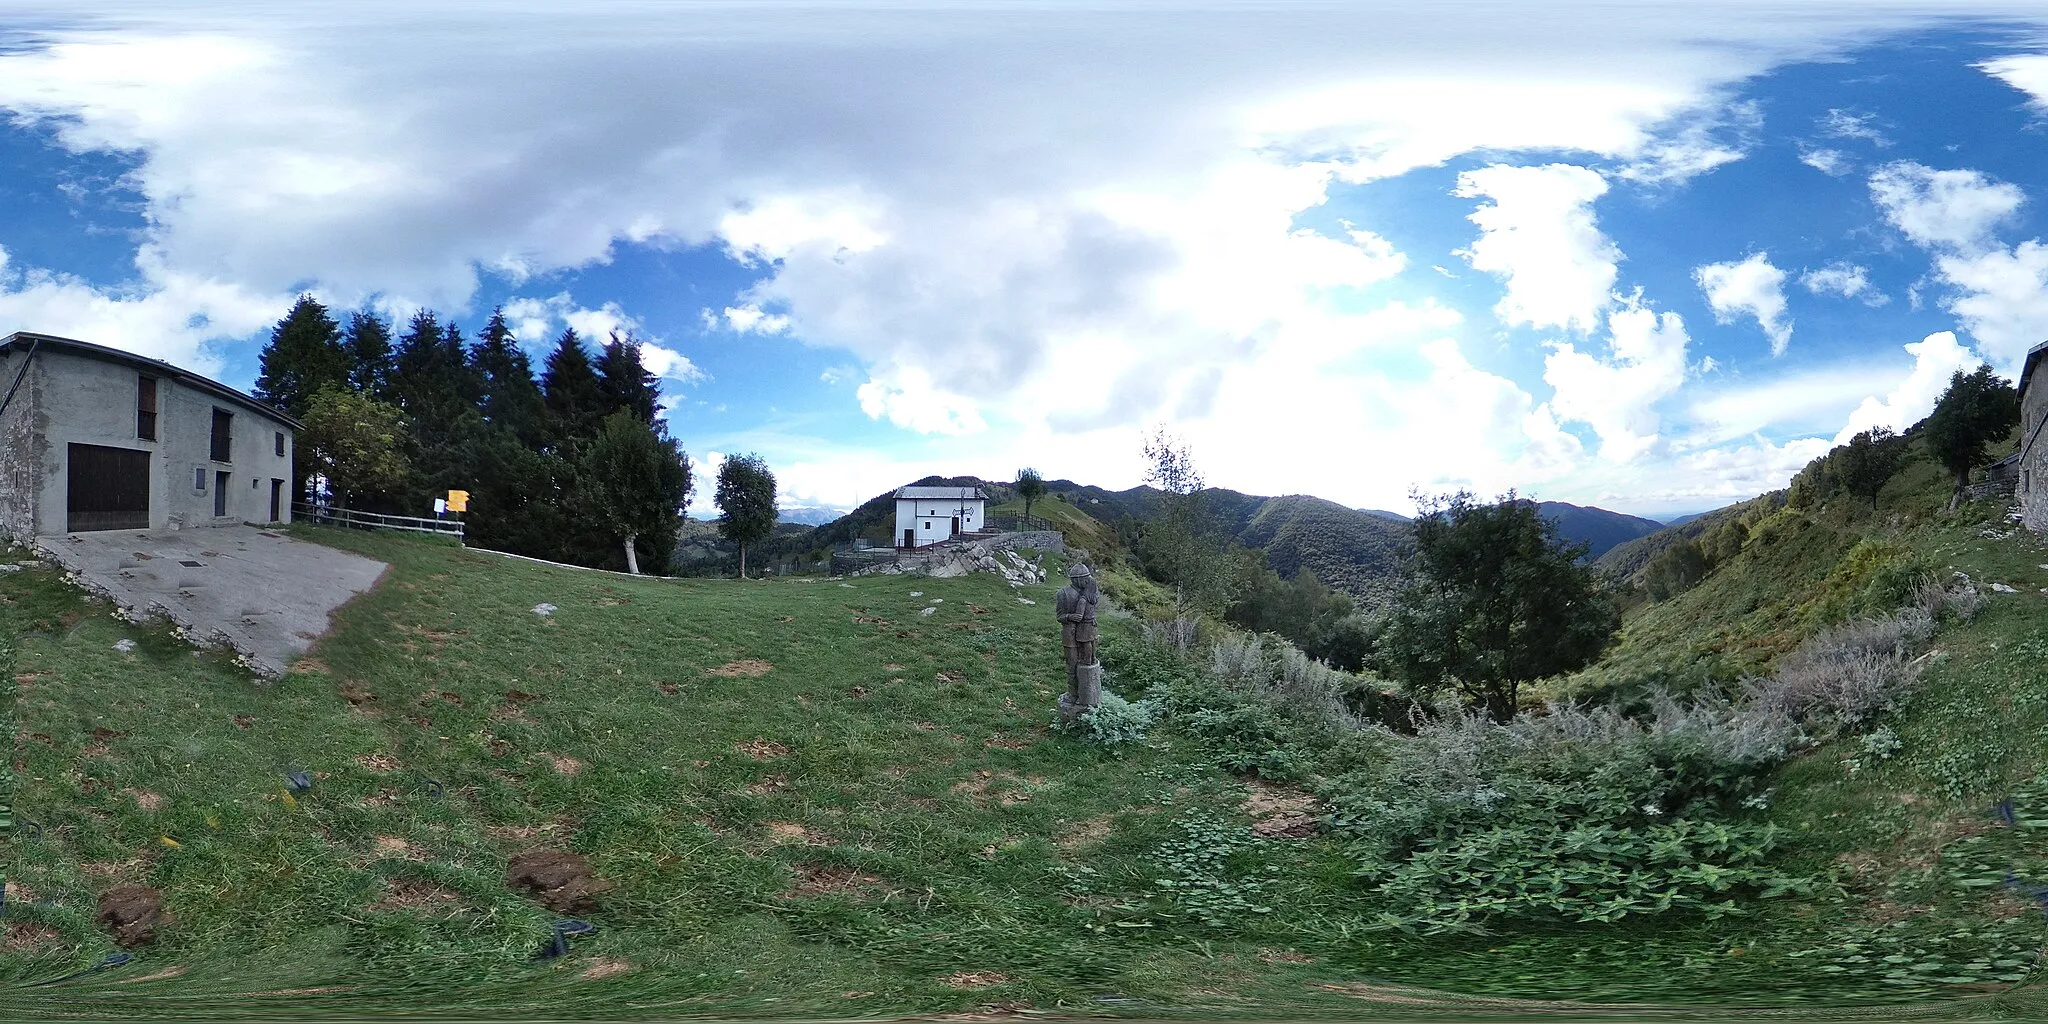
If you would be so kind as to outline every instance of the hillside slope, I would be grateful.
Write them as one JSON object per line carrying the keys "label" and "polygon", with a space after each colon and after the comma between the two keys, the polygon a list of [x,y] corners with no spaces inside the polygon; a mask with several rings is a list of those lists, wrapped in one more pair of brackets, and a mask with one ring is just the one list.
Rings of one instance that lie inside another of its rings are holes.
{"label": "hillside slope", "polygon": [[1546,501],[1538,504],[1539,514],[1557,526],[1560,535],[1572,543],[1588,544],[1587,558],[1596,559],[1616,546],[1663,529],[1663,525],[1653,521],[1594,507],[1580,506],[1562,502]]}

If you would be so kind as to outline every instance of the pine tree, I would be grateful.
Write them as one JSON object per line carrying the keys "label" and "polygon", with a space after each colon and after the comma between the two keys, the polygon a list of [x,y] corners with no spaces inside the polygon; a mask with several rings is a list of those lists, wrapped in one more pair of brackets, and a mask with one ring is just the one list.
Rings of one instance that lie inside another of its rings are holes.
{"label": "pine tree", "polygon": [[594,438],[604,415],[604,400],[600,383],[585,349],[575,331],[566,328],[546,361],[541,381],[546,406],[550,414],[551,436],[557,449],[567,451]]}
{"label": "pine tree", "polygon": [[606,414],[615,410],[626,410],[645,423],[655,424],[658,410],[659,379],[647,371],[642,363],[640,344],[629,335],[622,338],[617,331],[613,331],[607,344],[603,347],[596,365],[600,389]]}
{"label": "pine tree", "polygon": [[303,293],[283,320],[275,326],[270,340],[259,356],[259,375],[254,388],[255,396],[300,419],[310,407],[312,397],[326,384],[347,384],[349,359],[342,346],[340,330],[324,305]]}
{"label": "pine tree", "polygon": [[391,401],[391,378],[394,368],[394,355],[389,325],[372,312],[358,311],[352,313],[343,344],[349,363],[348,382],[351,387],[379,401]]}
{"label": "pine tree", "polygon": [[522,443],[534,448],[543,447],[546,434],[546,409],[540,389],[533,378],[530,360],[510,332],[501,309],[495,310],[470,354],[470,364],[482,387],[481,409],[487,423],[507,429]]}

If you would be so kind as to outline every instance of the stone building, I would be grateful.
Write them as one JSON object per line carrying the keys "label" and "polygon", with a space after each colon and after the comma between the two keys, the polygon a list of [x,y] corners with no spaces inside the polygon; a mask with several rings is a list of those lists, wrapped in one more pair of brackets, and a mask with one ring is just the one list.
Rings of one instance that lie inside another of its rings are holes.
{"label": "stone building", "polygon": [[906,486],[897,491],[895,497],[895,531],[893,535],[898,548],[915,548],[947,540],[958,534],[980,531],[985,523],[985,497],[977,488],[950,486]]}
{"label": "stone building", "polygon": [[19,332],[0,339],[0,507],[0,533],[19,539],[74,532],[282,522],[290,520],[290,480],[296,420],[241,392],[166,363],[111,348],[53,336]]}
{"label": "stone building", "polygon": [[2048,381],[2041,372],[2044,361],[2048,361],[2048,341],[2032,348],[2026,356],[2018,381],[2021,406],[2021,440],[2015,461],[2018,475],[2015,485],[2025,525],[2035,532],[2048,532]]}

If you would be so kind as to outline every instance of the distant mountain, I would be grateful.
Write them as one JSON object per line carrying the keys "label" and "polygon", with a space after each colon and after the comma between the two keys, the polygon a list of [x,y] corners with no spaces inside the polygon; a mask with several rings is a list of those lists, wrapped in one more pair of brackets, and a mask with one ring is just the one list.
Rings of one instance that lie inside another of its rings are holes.
{"label": "distant mountain", "polygon": [[1236,539],[1247,546],[1266,548],[1268,564],[1280,575],[1291,579],[1307,568],[1324,584],[1349,594],[1367,607],[1383,607],[1390,602],[1399,588],[1403,563],[1411,547],[1412,528],[1404,522],[1303,494],[1264,499]]}
{"label": "distant mountain", "polygon": [[1703,512],[1676,516],[1663,521],[1666,527],[1674,527],[1683,525],[1706,514],[1708,514]]}
{"label": "distant mountain", "polygon": [[1560,535],[1571,542],[1589,544],[1586,560],[1594,560],[1620,544],[1657,532],[1665,528],[1664,524],[1638,517],[1592,507],[1579,506],[1561,502],[1542,502],[1537,506],[1541,515],[1555,524]]}
{"label": "distant mountain", "polygon": [[1726,520],[1740,516],[1754,509],[1770,510],[1781,507],[1786,503],[1787,491],[1782,489],[1704,513],[1683,518],[1660,530],[1614,547],[1596,560],[1596,567],[1614,576],[1629,578],[1639,576],[1655,556],[1673,545],[1689,540],[1696,539]]}
{"label": "distant mountain", "polygon": [[1358,509],[1363,513],[1399,522],[1411,522],[1412,518],[1402,514],[1386,510],[1372,509]]}
{"label": "distant mountain", "polygon": [[850,510],[825,507],[789,507],[778,509],[778,522],[817,526],[832,522],[846,515]]}

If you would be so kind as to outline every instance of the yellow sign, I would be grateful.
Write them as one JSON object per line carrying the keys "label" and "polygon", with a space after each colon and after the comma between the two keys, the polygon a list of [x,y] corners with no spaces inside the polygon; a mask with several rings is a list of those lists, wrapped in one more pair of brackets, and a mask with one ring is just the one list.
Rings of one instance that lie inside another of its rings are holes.
{"label": "yellow sign", "polygon": [[446,501],[446,507],[448,512],[466,512],[466,506],[469,499],[469,492],[462,490],[451,490],[448,494]]}

